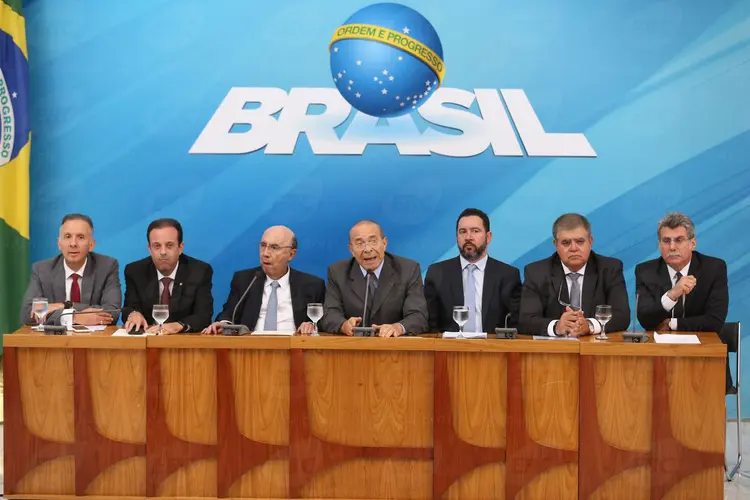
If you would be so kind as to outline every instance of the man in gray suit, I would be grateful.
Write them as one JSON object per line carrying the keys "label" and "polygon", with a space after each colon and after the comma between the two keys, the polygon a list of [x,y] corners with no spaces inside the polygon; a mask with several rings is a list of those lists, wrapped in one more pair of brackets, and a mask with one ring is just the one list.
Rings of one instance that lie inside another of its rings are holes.
{"label": "man in gray suit", "polygon": [[63,324],[104,325],[116,323],[119,313],[111,313],[105,311],[121,308],[121,291],[117,261],[113,258],[92,252],[95,246],[93,235],[93,223],[88,216],[80,214],[69,214],[63,217],[58,240],[58,244],[61,254],[53,258],[38,262],[33,265],[31,278],[24,299],[21,314],[21,321],[25,324],[34,324],[31,309],[33,298],[43,297],[49,300],[49,310],[44,322],[48,324]]}
{"label": "man in gray suit", "polygon": [[[328,282],[324,308],[326,313],[321,321],[321,330],[353,336],[353,328],[360,325],[373,327],[379,336],[386,337],[424,333],[427,329],[427,308],[423,293],[420,267],[418,263],[386,252],[387,239],[378,223],[364,219],[350,229],[348,247],[353,257],[332,264],[328,270]],[[367,308],[365,313],[365,299],[367,295]]]}

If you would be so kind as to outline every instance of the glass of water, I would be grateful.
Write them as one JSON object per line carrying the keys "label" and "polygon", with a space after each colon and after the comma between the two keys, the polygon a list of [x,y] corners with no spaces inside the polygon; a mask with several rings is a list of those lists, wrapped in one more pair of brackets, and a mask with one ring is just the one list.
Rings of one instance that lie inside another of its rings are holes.
{"label": "glass of water", "polygon": [[169,306],[165,304],[156,304],[153,306],[152,315],[153,319],[159,324],[159,335],[163,334],[163,323],[168,319],[169,315]]}
{"label": "glass of water", "polygon": [[468,307],[462,305],[460,306],[455,306],[453,309],[453,317],[454,321],[458,324],[459,328],[459,333],[458,338],[463,338],[462,332],[464,324],[468,321],[469,317],[469,311]]}
{"label": "glass of water", "polygon": [[596,336],[596,339],[601,340],[609,340],[609,338],[605,332],[605,327],[606,323],[610,321],[612,317],[612,309],[610,305],[597,305],[596,307],[595,318],[601,323],[602,329],[600,334]]}
{"label": "glass of water", "polygon": [[314,324],[314,331],[312,334],[314,337],[319,335],[317,323],[322,318],[324,313],[323,304],[319,303],[309,303],[307,306],[307,315]]}
{"label": "glass of water", "polygon": [[32,330],[37,331],[43,331],[44,329],[43,322],[49,308],[49,303],[47,298],[38,297],[32,299],[32,312],[37,320],[37,326],[32,327]]}

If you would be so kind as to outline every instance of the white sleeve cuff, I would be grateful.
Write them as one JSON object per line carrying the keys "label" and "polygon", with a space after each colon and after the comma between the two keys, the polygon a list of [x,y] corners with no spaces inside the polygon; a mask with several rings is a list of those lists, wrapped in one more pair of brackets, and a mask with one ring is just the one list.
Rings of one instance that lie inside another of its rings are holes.
{"label": "white sleeve cuff", "polygon": [[60,318],[60,324],[68,328],[72,327],[73,321],[73,315],[75,311],[74,309],[63,309]]}
{"label": "white sleeve cuff", "polygon": [[558,321],[559,320],[552,320],[548,325],[547,332],[549,336],[557,336],[555,332],[555,328]]}
{"label": "white sleeve cuff", "polygon": [[600,322],[594,318],[587,318],[588,321],[591,327],[592,331],[593,334],[597,334],[601,333],[602,328]]}
{"label": "white sleeve cuff", "polygon": [[677,318],[671,318],[669,322],[669,329],[673,331],[676,331],[677,329]]}
{"label": "white sleeve cuff", "polygon": [[661,299],[661,304],[665,311],[670,312],[671,312],[677,303],[678,302],[673,300],[667,295],[669,294],[665,293],[664,294]]}

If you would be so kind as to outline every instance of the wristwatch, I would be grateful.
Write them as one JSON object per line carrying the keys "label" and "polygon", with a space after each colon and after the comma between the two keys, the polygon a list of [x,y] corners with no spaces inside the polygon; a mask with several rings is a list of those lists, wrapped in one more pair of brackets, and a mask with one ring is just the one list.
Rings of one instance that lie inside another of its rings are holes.
{"label": "wristwatch", "polygon": [[70,309],[73,307],[73,303],[69,300],[67,300],[63,302],[64,309]]}
{"label": "wristwatch", "polygon": [[188,332],[190,328],[191,327],[187,324],[181,321],[177,321],[181,326],[182,328],[179,333]]}

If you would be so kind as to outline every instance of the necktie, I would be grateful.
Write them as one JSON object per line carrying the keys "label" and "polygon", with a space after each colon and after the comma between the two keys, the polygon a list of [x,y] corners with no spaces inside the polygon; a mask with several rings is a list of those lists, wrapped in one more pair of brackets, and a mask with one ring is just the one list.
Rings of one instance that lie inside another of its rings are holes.
{"label": "necktie", "polygon": [[[677,302],[672,311],[674,318],[680,318],[684,317],[684,295],[683,297],[678,298]],[[679,271],[675,275],[675,283],[676,285],[683,276]]]}
{"label": "necktie", "polygon": [[271,287],[271,292],[268,301],[264,326],[264,331],[277,331],[277,309],[278,307],[277,290],[281,285],[276,281],[272,281],[270,285]]}
{"label": "necktie", "polygon": [[170,285],[173,280],[169,277],[165,277],[160,280],[163,285],[163,289],[161,295],[160,304],[169,305],[171,296],[170,291]]}
{"label": "necktie", "polygon": [[72,280],[73,280],[70,291],[70,301],[74,303],[81,303],[81,296],[80,291],[79,280],[80,276],[75,273],[71,275]]}
{"label": "necktie", "polygon": [[474,271],[478,267],[474,264],[470,264],[466,267],[467,271],[466,285],[464,291],[464,301],[465,305],[469,310],[469,318],[464,328],[464,331],[471,332],[476,332],[476,288],[474,275]]}
{"label": "necktie", "polygon": [[371,326],[372,307],[374,299],[375,294],[378,286],[378,279],[376,275],[372,271],[368,271],[367,276],[369,277],[368,284],[368,288],[367,295],[368,293],[367,310],[367,317],[362,319],[365,326]]}
{"label": "necktie", "polygon": [[569,273],[568,276],[571,280],[570,297],[570,301],[571,307],[575,310],[581,310],[581,293],[580,286],[577,280],[582,276],[578,273]]}

